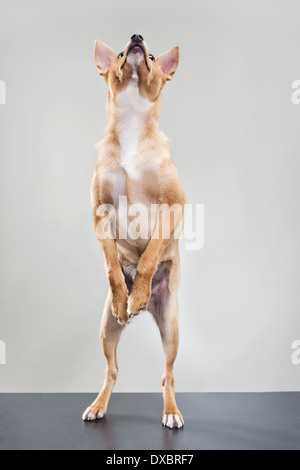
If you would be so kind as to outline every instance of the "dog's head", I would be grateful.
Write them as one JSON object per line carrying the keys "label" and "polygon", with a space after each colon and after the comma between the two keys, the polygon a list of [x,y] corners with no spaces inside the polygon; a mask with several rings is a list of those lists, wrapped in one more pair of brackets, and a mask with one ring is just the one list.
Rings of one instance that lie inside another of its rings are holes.
{"label": "dog's head", "polygon": [[172,79],[178,65],[179,57],[179,48],[176,46],[156,58],[150,52],[142,36],[138,34],[134,34],[121,53],[117,54],[108,46],[99,40],[95,41],[95,61],[100,75],[103,75],[109,87],[110,99],[114,102],[117,98],[118,94],[126,89],[131,80],[136,80],[138,84],[139,94],[144,98],[153,103],[157,100],[163,87],[167,81]]}

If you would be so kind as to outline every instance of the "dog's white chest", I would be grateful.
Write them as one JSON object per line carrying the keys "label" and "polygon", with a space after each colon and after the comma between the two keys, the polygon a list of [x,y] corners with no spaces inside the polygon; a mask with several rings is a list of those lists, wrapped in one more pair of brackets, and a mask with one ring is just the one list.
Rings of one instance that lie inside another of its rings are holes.
{"label": "dog's white chest", "polygon": [[[120,170],[115,172],[111,171],[107,172],[106,177],[111,186],[111,193],[114,206],[117,210],[117,214],[119,221],[126,230],[130,233],[128,219],[128,212],[134,203],[139,203],[145,198],[139,193],[141,200],[136,200],[137,193],[134,194],[134,200],[132,200],[130,188],[130,180],[137,188],[137,183],[142,182],[143,166],[142,156],[139,153],[139,143],[144,127],[144,113],[153,105],[148,101],[139,95],[138,84],[137,79],[132,79],[126,89],[118,96],[118,106],[117,123],[116,128],[120,145]],[[121,196],[127,196],[126,204],[120,202]],[[129,180],[127,188],[126,178]]]}
{"label": "dog's white chest", "polygon": [[118,123],[117,128],[121,151],[120,166],[128,175],[131,179],[139,179],[140,174],[137,168],[139,163],[137,159],[139,138],[140,138],[142,132],[143,126],[144,113],[151,108],[152,103],[140,96],[138,88],[138,83],[136,79],[132,79],[126,89],[119,95],[118,102]]}
{"label": "dog's white chest", "polygon": [[122,132],[119,137],[120,144],[121,150],[121,155],[120,164],[122,169],[127,173],[129,177],[135,179],[139,178],[139,173],[137,169],[136,155],[138,150],[138,144],[139,126],[137,121],[132,116],[127,124],[126,131]]}

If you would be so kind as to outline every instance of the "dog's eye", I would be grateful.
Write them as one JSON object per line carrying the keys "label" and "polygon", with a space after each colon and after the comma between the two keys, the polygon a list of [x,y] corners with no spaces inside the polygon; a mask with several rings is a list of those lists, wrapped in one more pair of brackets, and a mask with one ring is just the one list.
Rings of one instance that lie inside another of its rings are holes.
{"label": "dog's eye", "polygon": [[118,58],[122,58],[124,56],[124,52],[121,52],[118,56]]}
{"label": "dog's eye", "polygon": [[155,61],[155,60],[154,56],[150,54],[149,57],[149,59],[153,61],[154,63]]}

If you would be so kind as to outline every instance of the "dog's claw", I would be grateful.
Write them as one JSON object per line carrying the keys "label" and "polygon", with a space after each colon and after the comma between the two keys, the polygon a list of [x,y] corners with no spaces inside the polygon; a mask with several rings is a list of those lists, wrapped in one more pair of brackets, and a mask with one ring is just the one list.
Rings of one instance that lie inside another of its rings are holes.
{"label": "dog's claw", "polygon": [[139,315],[141,313],[145,311],[146,311],[147,307],[141,307],[135,312],[130,311],[129,307],[127,311],[127,312],[130,318],[132,318]]}
{"label": "dog's claw", "polygon": [[132,318],[138,315],[147,309],[143,307],[139,309],[137,313],[133,313],[128,311],[129,317]]}

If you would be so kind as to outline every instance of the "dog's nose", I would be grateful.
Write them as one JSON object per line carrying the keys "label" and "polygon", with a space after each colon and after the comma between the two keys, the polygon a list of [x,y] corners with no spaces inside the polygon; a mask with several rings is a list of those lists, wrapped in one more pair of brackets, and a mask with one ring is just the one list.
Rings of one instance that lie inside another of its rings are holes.
{"label": "dog's nose", "polygon": [[136,42],[140,42],[143,41],[143,37],[139,34],[134,34],[131,36],[131,40]]}

